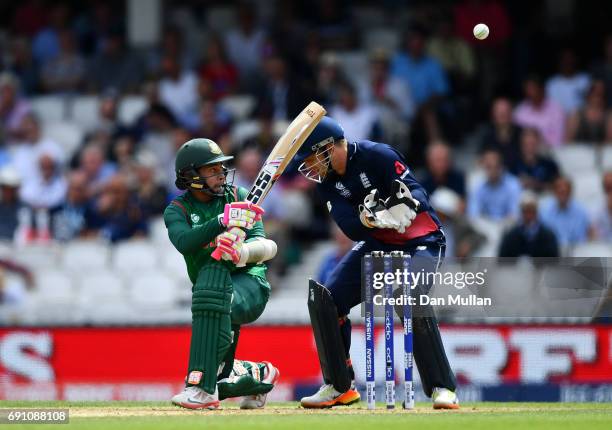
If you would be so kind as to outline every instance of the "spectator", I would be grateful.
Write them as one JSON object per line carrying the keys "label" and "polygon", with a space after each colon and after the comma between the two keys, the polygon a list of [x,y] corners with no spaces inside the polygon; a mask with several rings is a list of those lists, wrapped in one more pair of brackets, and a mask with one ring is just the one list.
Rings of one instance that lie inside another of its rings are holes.
{"label": "spectator", "polygon": [[334,225],[332,233],[334,242],[334,249],[324,256],[319,267],[317,279],[321,284],[325,285],[327,282],[331,274],[347,252],[354,246],[354,242],[347,237],[337,225]]}
{"label": "spectator", "polygon": [[269,115],[275,120],[291,120],[298,115],[311,98],[304,93],[298,82],[293,80],[287,69],[285,60],[278,55],[272,55],[265,60],[264,68],[265,74],[263,85],[261,86],[258,99],[259,115]]}
{"label": "spectator", "polygon": [[541,141],[539,132],[533,128],[527,128],[523,130],[521,137],[521,149],[520,156],[516,163],[510,168],[510,172],[518,177],[521,181],[523,188],[538,192],[544,191],[551,187],[553,182],[559,176],[559,169],[554,159],[542,153],[541,148]]}
{"label": "spectator", "polygon": [[589,87],[590,79],[589,75],[583,72],[579,73],[576,69],[576,55],[574,51],[570,49],[565,49],[561,51],[559,63],[559,73],[549,79],[546,85],[546,94],[549,99],[558,103],[564,110],[567,115],[574,113],[582,107],[584,103],[585,95]]}
{"label": "spectator", "polygon": [[597,239],[608,243],[612,243],[612,171],[604,173],[602,181],[603,188],[605,195],[605,200],[602,205],[601,209],[597,213],[593,225],[595,226]]}
{"label": "spectator", "polygon": [[581,204],[571,198],[572,190],[572,185],[569,179],[562,177],[558,177],[554,183],[554,197],[548,201],[543,205],[541,218],[544,223],[551,227],[555,233],[560,246],[562,250],[567,251],[569,247],[586,242],[592,234],[591,228],[587,211]]}
{"label": "spectator", "polygon": [[504,234],[501,241],[499,252],[499,257],[517,258],[522,256],[537,257],[559,257],[559,249],[556,236],[553,231],[543,224],[538,218],[538,209],[537,196],[532,192],[526,191],[521,198],[521,220],[513,227]]}
{"label": "spectator", "polygon": [[176,58],[167,56],[162,59],[162,77],[159,83],[158,89],[160,102],[170,109],[177,121],[185,126],[192,126],[196,123],[196,119],[198,103],[198,79],[196,74],[192,70],[183,69]]}
{"label": "spectator", "polygon": [[91,223],[92,215],[92,202],[88,196],[88,179],[84,172],[79,171],[75,171],[69,174],[66,197],[65,201],[51,211],[51,224],[52,234],[55,239],[61,241],[68,241],[85,234],[88,227]]}
{"label": "spectator", "polygon": [[347,78],[341,68],[337,55],[331,52],[327,52],[322,55],[319,62],[317,77],[316,99],[326,106],[330,106],[336,104],[339,99],[339,89],[343,82],[347,81]]}
{"label": "spectator", "polygon": [[217,142],[224,153],[231,153],[231,142],[229,134],[230,128],[230,115],[223,110],[218,104],[211,100],[207,100],[200,103],[199,120],[199,127],[195,130],[194,135],[203,136]]}
{"label": "spectator", "polygon": [[[254,182],[264,161],[264,155],[258,147],[250,146],[243,149],[239,152],[237,157],[234,184],[245,188],[249,189]],[[271,189],[262,205],[266,212],[266,230],[268,230],[268,221],[272,220],[276,222],[283,220],[286,216],[282,196],[282,192],[280,187],[275,186]]]}
{"label": "spectator", "polygon": [[150,73],[155,77],[159,77],[162,70],[163,58],[170,57],[176,59],[179,65],[182,70],[193,70],[195,66],[195,60],[189,49],[186,48],[182,32],[179,28],[171,26],[165,29],[163,33],[159,48],[154,50],[149,57],[148,61]]}
{"label": "spectator", "polygon": [[259,73],[263,56],[266,39],[266,35],[265,31],[257,26],[256,21],[255,11],[252,5],[242,2],[238,9],[237,14],[238,25],[227,32],[225,39],[225,45],[229,59],[238,68],[242,82],[247,83],[255,76]]}
{"label": "spectator", "polygon": [[47,92],[54,93],[73,93],[81,89],[84,81],[86,68],[85,61],[76,48],[74,35],[72,31],[65,29],[59,31],[59,53],[42,65],[41,77],[42,85]]}
{"label": "spectator", "polygon": [[449,86],[446,75],[440,63],[435,59],[427,55],[425,51],[425,45],[426,41],[424,31],[418,27],[413,27],[407,34],[405,38],[405,50],[396,54],[391,63],[391,73],[405,81],[411,92],[416,106],[420,107],[425,104],[434,102],[435,100],[448,94],[449,90]]}
{"label": "spectator", "polygon": [[3,222],[0,222],[0,239],[10,241],[14,240],[19,223],[19,212],[22,206],[18,198],[19,190],[21,182],[19,173],[12,167],[6,166],[0,169],[0,218]]}
{"label": "spectator", "polygon": [[487,150],[482,156],[482,165],[485,171],[485,181],[475,187],[468,197],[468,215],[473,218],[481,217],[488,218],[495,221],[505,221],[509,219],[516,219],[518,215],[521,190],[520,183],[517,178],[506,171],[503,165],[503,161],[500,153],[492,150]]}
{"label": "spectator", "polygon": [[461,198],[457,193],[450,189],[445,187],[438,187],[431,196],[431,203],[441,221],[446,239],[446,256],[450,257],[465,258],[474,254],[486,241],[486,237],[477,231],[471,224],[467,218],[463,213],[463,203]]}
{"label": "spectator", "polygon": [[51,209],[61,204],[65,197],[66,193],[67,185],[61,171],[61,167],[58,162],[51,155],[43,154],[38,159],[38,164],[39,170],[36,175],[24,182],[20,192],[20,197],[23,202],[30,207],[36,209]]}
{"label": "spectator", "polygon": [[[383,49],[378,49],[370,54],[369,81],[360,83],[360,98],[365,104],[373,106],[377,111],[387,142],[399,134],[405,134],[406,126],[414,114],[414,104],[408,87],[404,81],[390,74],[389,54]],[[405,141],[407,136],[400,140]]]}
{"label": "spectator", "polygon": [[6,277],[4,268],[0,265],[0,307],[3,311],[0,317],[0,322],[3,324],[7,324],[14,323],[14,321],[9,322],[6,318],[11,316],[6,314],[10,306],[18,306],[23,304],[27,299],[27,292],[24,283],[17,279]]}
{"label": "spectator", "polygon": [[215,102],[226,96],[235,93],[238,85],[238,70],[227,58],[226,52],[221,40],[217,37],[213,37],[209,42],[207,47],[205,60],[204,64],[200,67],[199,74],[200,79],[208,82],[212,86],[211,96]]}
{"label": "spectator", "polygon": [[476,65],[474,53],[471,46],[460,38],[454,35],[454,25],[452,17],[448,16],[443,16],[436,26],[436,33],[429,41],[427,45],[427,53],[433,58],[437,59],[448,74],[453,88],[457,91],[465,92],[471,86],[476,70]]}
{"label": "spectator", "polygon": [[514,119],[517,124],[523,127],[533,127],[539,130],[546,144],[553,147],[558,147],[563,143],[564,133],[565,115],[561,106],[554,101],[546,97],[541,81],[536,77],[530,77],[523,84],[525,99],[516,108],[514,114]]}
{"label": "spectator", "polygon": [[519,157],[519,145],[521,132],[521,128],[513,123],[512,113],[513,109],[512,104],[508,98],[500,97],[494,100],[491,106],[491,122],[487,124],[479,138],[479,143],[480,153],[490,149],[498,151],[502,154],[506,167],[513,166],[517,161]]}
{"label": "spectator", "polygon": [[164,210],[168,203],[168,193],[164,185],[162,184],[164,177],[156,175],[158,171],[158,161],[154,154],[142,151],[137,154],[134,172],[134,182],[136,186],[136,193],[138,204],[142,209],[143,216],[147,219],[153,216],[162,215]]}
{"label": "spectator", "polygon": [[22,138],[11,147],[12,164],[17,168],[25,182],[38,177],[38,161],[41,155],[45,154],[49,155],[60,164],[63,164],[65,160],[65,151],[54,141],[42,136],[40,123],[36,115],[32,114],[25,115],[20,126]]}
{"label": "spectator", "polygon": [[[175,157],[173,156],[172,158],[164,160],[159,160],[162,165],[162,169],[165,173],[166,183],[165,182],[166,188],[169,192],[169,198],[171,198],[179,195],[183,192],[176,187],[175,182],[176,178],[175,165]],[[178,127],[172,130],[170,148],[173,155],[177,153],[176,152],[182,145],[193,137],[189,130]]]}
{"label": "spectator", "polygon": [[20,84],[20,88],[23,94],[29,96],[39,90],[39,83],[38,68],[33,59],[29,40],[23,37],[14,37],[10,43],[9,52],[4,62],[4,70],[14,75],[18,80]]}
{"label": "spectator", "polygon": [[48,25],[40,30],[33,39],[32,46],[32,50],[35,61],[40,65],[45,64],[59,54],[60,48],[59,33],[68,26],[69,14],[69,10],[67,4],[59,3],[52,6],[48,14]]}
{"label": "spectator", "polygon": [[568,120],[566,141],[597,144],[603,144],[604,142],[612,140],[612,115],[606,112],[605,99],[605,88],[602,80],[594,81],[588,92],[585,105],[571,115]]}
{"label": "spectator", "polygon": [[451,190],[459,196],[460,200],[460,212],[463,212],[464,202],[466,195],[464,174],[454,167],[451,160],[451,149],[445,142],[437,141],[432,143],[427,147],[426,154],[426,171],[420,181],[421,184],[425,189],[429,195],[433,195],[434,191],[439,187],[445,187]]}
{"label": "spectator", "polygon": [[0,76],[0,129],[4,129],[5,140],[10,141],[20,137],[21,132],[20,128],[23,122],[24,117],[30,113],[30,106],[25,99],[19,96],[19,85],[15,76],[9,73],[2,73]]}
{"label": "spectator", "polygon": [[603,61],[599,62],[594,65],[592,74],[594,79],[603,80],[606,90],[606,106],[612,106],[612,34],[609,34],[606,38],[604,44],[604,56]]}
{"label": "spectator", "polygon": [[330,115],[340,123],[344,129],[344,135],[348,142],[365,139],[374,140],[379,140],[381,136],[381,131],[378,113],[373,107],[368,104],[359,102],[355,89],[349,82],[344,82],[339,89],[339,99],[338,103],[329,109]]}
{"label": "spectator", "polygon": [[88,83],[91,90],[99,92],[114,88],[121,93],[132,92],[137,90],[141,84],[143,79],[143,69],[141,62],[137,53],[128,51],[125,46],[125,42],[122,33],[118,31],[113,31],[104,37],[100,51],[91,61],[89,65],[88,75]]}
{"label": "spectator", "polygon": [[81,155],[78,170],[85,175],[87,183],[87,196],[91,198],[97,195],[105,184],[115,174],[116,168],[112,163],[105,160],[104,151],[99,145],[91,144],[86,146]]}
{"label": "spectator", "polygon": [[28,0],[19,3],[16,8],[12,20],[12,31],[16,33],[30,38],[40,31],[45,25],[47,19],[48,11],[45,6],[44,0]]}
{"label": "spectator", "polygon": [[128,239],[132,237],[145,235],[147,231],[147,225],[145,220],[143,211],[137,200],[136,196],[130,193],[126,178],[120,175],[115,175],[106,183],[94,205],[93,215],[96,220],[94,225],[99,226],[99,235],[103,238],[112,242]]}

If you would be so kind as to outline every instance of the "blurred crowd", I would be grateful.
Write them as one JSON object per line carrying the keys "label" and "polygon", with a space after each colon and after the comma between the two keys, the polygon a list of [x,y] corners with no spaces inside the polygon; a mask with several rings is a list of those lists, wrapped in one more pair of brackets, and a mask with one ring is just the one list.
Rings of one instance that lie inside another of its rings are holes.
{"label": "blurred crowd", "polygon": [[[21,243],[71,240],[90,236],[115,242],[148,234],[151,220],[158,218],[178,190],[174,186],[173,157],[178,146],[195,136],[214,139],[226,153],[236,155],[237,184],[248,187],[283,128],[310,100],[318,100],[344,127],[348,140],[368,139],[388,143],[402,150],[428,191],[445,224],[450,255],[471,256],[488,239],[475,220],[484,219],[506,231],[495,254],[511,256],[561,253],[589,240],[612,242],[612,173],[603,165],[597,166],[601,200],[586,208],[573,192],[575,173],[559,165],[554,152],[576,142],[602,152],[612,140],[612,36],[601,40],[598,53],[580,59],[574,46],[554,45],[555,71],[540,68],[531,75],[531,62],[517,41],[517,6],[501,1],[467,0],[432,6],[424,2],[359,2],[360,9],[345,1],[219,2],[165,1],[163,30],[155,47],[131,47],[128,41],[123,1],[75,2],[26,0],[5,6],[0,33],[0,239]],[[314,198],[312,185],[290,170],[265,202],[267,227],[284,251],[277,271],[299,259],[300,251],[314,241],[332,236],[325,208]],[[38,99],[50,97],[68,103],[82,96],[97,96],[95,121],[76,125],[82,132],[74,148],[46,132],[55,124],[34,108]],[[128,97],[139,97],[144,103],[143,111],[126,123],[119,114],[119,105]],[[486,41],[478,41],[470,34],[473,24],[483,21],[493,30]],[[241,101],[244,107],[240,115],[229,101]],[[543,238],[555,245],[539,250]],[[460,164],[453,154],[470,154]]]}

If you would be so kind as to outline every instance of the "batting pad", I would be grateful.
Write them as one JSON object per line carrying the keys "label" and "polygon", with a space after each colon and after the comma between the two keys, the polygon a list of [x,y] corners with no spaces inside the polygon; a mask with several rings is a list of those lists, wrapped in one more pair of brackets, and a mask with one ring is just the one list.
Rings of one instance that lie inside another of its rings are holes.
{"label": "batting pad", "polygon": [[216,385],[218,368],[231,345],[231,323],[230,312],[232,289],[230,273],[221,263],[213,263],[202,268],[197,278],[192,297],[192,332],[188,373],[188,385],[197,385],[209,393],[214,393]]}

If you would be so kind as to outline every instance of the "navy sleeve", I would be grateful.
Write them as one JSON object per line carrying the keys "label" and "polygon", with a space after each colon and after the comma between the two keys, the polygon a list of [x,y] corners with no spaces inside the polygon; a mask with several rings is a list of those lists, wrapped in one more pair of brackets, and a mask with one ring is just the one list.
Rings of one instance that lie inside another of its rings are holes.
{"label": "navy sleeve", "polygon": [[370,230],[361,223],[359,216],[358,209],[353,207],[347,200],[340,196],[330,192],[323,187],[318,187],[317,189],[322,199],[326,202],[328,210],[336,223],[346,236],[355,241],[361,241],[367,239],[370,234]]}

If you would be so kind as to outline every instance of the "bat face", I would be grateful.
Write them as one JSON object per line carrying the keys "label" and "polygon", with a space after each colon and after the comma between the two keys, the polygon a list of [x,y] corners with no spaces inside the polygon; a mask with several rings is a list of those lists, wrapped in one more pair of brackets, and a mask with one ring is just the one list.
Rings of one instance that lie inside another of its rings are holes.
{"label": "bat face", "polygon": [[280,138],[268,157],[258,175],[246,199],[253,203],[261,202],[265,197],[274,183],[283,172],[308,136],[309,136],[326,112],[324,108],[315,102],[311,102],[291,123],[284,134]]}

